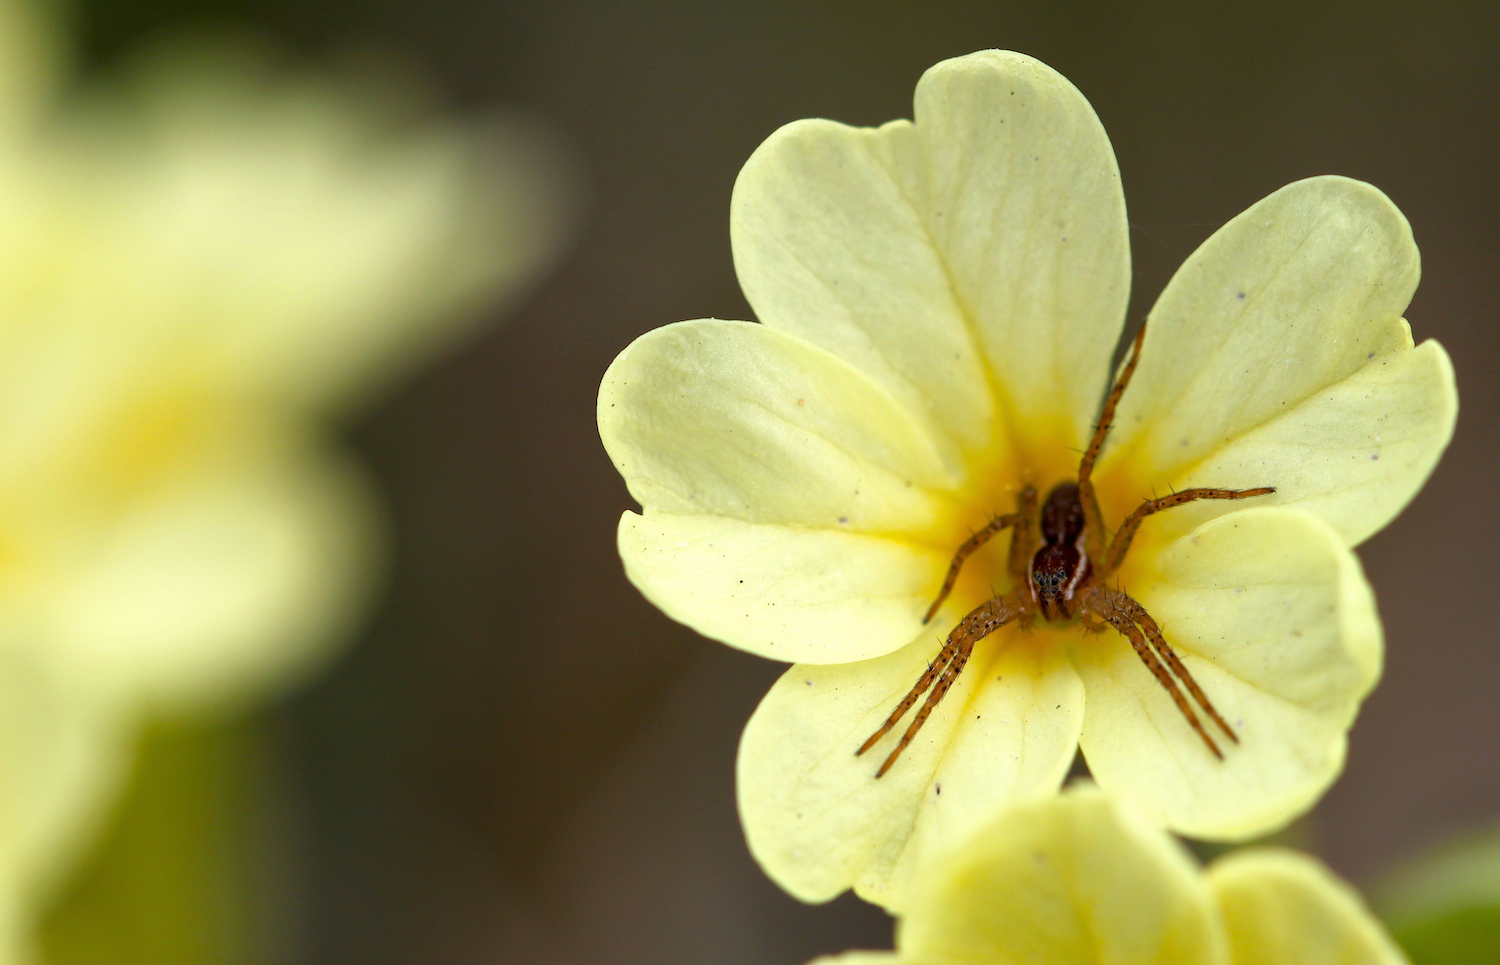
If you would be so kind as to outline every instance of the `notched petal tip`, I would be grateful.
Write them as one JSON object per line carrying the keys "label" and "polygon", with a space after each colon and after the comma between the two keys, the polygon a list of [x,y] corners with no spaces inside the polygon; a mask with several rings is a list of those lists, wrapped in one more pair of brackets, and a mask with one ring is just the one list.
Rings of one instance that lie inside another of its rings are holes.
{"label": "notched petal tip", "polygon": [[755,522],[849,531],[920,532],[941,508],[941,492],[957,484],[957,472],[919,422],[876,385],[839,358],[796,337],[752,323],[700,320],[672,324],[641,336],[615,359],[601,384],[597,413],[601,440],[642,508],[684,515],[697,513]]}
{"label": "notched petal tip", "polygon": [[1097,117],[1083,96],[1056,72],[1021,54],[987,51],[941,63],[925,73],[916,90],[913,122],[895,122],[874,130],[812,120],[783,127],[752,155],[737,180],[730,213],[736,271],[758,318],[770,327],[797,334],[847,359],[967,452],[995,443],[997,405],[1012,411],[1007,422],[1040,447],[1082,444],[1124,315],[1130,276],[1126,217],[1115,157]]}

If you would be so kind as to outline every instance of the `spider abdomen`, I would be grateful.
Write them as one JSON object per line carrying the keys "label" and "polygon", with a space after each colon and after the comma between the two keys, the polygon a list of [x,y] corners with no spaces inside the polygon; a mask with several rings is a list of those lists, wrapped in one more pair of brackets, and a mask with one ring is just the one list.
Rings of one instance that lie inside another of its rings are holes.
{"label": "spider abdomen", "polygon": [[1067,619],[1072,616],[1069,605],[1075,593],[1086,581],[1091,571],[1090,561],[1084,549],[1085,516],[1077,483],[1067,482],[1058,485],[1050,492],[1041,512],[1040,527],[1045,544],[1033,555],[1029,568],[1031,597],[1046,619]]}

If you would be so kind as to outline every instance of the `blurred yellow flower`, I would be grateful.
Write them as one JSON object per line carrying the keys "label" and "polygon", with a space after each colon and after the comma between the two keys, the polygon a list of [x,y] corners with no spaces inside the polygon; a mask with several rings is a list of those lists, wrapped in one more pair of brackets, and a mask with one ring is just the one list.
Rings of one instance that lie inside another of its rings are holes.
{"label": "blurred yellow flower", "polygon": [[473,325],[485,307],[535,273],[559,242],[564,194],[553,150],[541,135],[516,122],[432,121],[390,78],[295,71],[247,42],[182,38],[139,57],[116,79],[63,92],[57,81],[62,48],[27,7],[0,3],[0,338],[0,758],[0,879],[19,892],[34,891],[61,869],[120,775],[140,715],[238,707],[315,669],[347,637],[382,567],[383,541],[377,502],[362,468],[327,437],[328,423]]}
{"label": "blurred yellow flower", "polygon": [[926,869],[897,928],[896,952],[854,952],[818,959],[819,965],[1093,965],[1100,962],[1160,965],[1396,965],[1407,961],[1352,890],[1307,855],[1280,849],[1252,849],[1231,853],[1200,872],[1188,854],[1165,834],[1123,812],[1095,788],[1083,787],[1053,798],[1016,806],[964,846]]}
{"label": "blurred yellow flower", "polygon": [[936,65],[917,85],[915,119],[864,130],[817,119],[784,126],[753,154],[735,185],[730,221],[737,272],[761,324],[690,320],[643,335],[606,373],[598,402],[601,438],[643,512],[623,515],[618,542],[629,579],[668,615],[734,647],[795,664],[766,696],[743,735],[738,766],[740,811],[752,852],[771,876],[800,899],[825,900],[848,888],[895,909],[921,861],[963,839],[1007,801],[1055,792],[1080,746],[1098,783],[1159,823],[1191,835],[1235,840],[1271,830],[1307,808],[1341,769],[1348,726],[1380,672],[1382,631],[1353,546],[1386,524],[1420,488],[1450,438],[1457,408],[1451,366],[1437,343],[1415,347],[1402,314],[1418,281],[1418,255],[1405,219],[1377,189],[1345,178],[1319,177],[1284,187],[1220,229],[1180,269],[1151,312],[1140,360],[1093,478],[1109,531],[1151,496],[1194,487],[1276,488],[1250,502],[1197,502],[1146,518],[1122,567],[1100,571],[1144,605],[1140,646],[1157,625],[1175,651],[1239,740],[1217,760],[1123,635],[1080,633],[1078,619],[1011,623],[986,638],[901,758],[876,780],[895,733],[870,758],[855,755],[913,686],[966,612],[1018,588],[1000,539],[974,554],[934,624],[922,624],[959,544],[1017,504],[1019,493],[1077,479],[1124,319],[1130,275],[1126,215],[1115,158],[1093,109],[1063,77],[1024,55],[990,50]]}

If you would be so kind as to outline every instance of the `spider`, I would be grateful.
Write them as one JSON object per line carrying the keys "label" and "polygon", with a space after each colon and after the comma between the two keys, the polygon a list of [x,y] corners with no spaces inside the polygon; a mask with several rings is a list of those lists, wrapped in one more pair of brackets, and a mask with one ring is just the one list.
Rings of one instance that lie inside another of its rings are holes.
{"label": "spider", "polygon": [[[1091,481],[1094,464],[1110,429],[1115,410],[1137,366],[1145,332],[1144,324],[1133,342],[1130,358],[1112,387],[1090,443],[1080,461],[1076,482],[1066,481],[1054,486],[1036,518],[1037,491],[1029,486],[1020,491],[1017,512],[996,517],[956,550],[939,593],[922,620],[928,624],[953,589],[965,560],[1002,530],[1013,529],[1007,568],[1015,590],[992,598],[969,613],[950,631],[939,653],[885,722],[856,752],[856,757],[868,751],[901,720],[924,693],[931,692],[875,776],[882,777],[904,751],[965,668],[976,643],[1010,622],[1028,628],[1039,617],[1048,621],[1064,621],[1079,617],[1086,631],[1099,632],[1108,624],[1123,635],[1212,754],[1221,761],[1224,755],[1183,692],[1183,688],[1228,739],[1238,744],[1238,736],[1219,714],[1163,635],[1160,627],[1137,600],[1105,583],[1117,572],[1143,519],[1155,513],[1201,499],[1236,500],[1274,493],[1274,486],[1242,490],[1194,488],[1143,501],[1125,520],[1109,542]],[[1042,545],[1035,549],[1034,527],[1040,530]]]}

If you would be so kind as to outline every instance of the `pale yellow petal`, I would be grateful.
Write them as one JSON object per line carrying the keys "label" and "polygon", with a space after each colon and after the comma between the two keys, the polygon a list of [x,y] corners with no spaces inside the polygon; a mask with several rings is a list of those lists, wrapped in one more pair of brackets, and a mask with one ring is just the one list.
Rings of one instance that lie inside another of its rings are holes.
{"label": "pale yellow petal", "polygon": [[668,616],[711,638],[770,659],[825,664],[862,660],[903,647],[921,628],[921,620],[948,561],[948,554],[873,535],[746,522],[717,516],[682,516],[659,513],[622,515],[619,528],[619,551],[630,581]]}
{"label": "pale yellow petal", "polygon": [[648,512],[701,513],[750,521],[859,532],[924,533],[938,521],[947,503],[926,487],[954,487],[961,479],[940,460],[930,437],[906,411],[860,372],[828,353],[793,337],[750,323],[701,320],[662,327],[639,338],[613,362],[601,385],[598,412],[601,438],[632,493]]}
{"label": "pale yellow petal", "polygon": [[39,652],[7,629],[6,645],[0,648],[0,878],[36,903],[62,882],[108,815],[110,801],[126,775],[135,734],[133,716],[117,706],[76,690],[48,653]]}
{"label": "pale yellow petal", "polygon": [[774,659],[823,663],[861,659],[889,652],[912,639],[952,551],[915,542],[953,512],[949,490],[958,481],[919,422],[854,367],[799,339],[751,323],[702,320],[663,327],[638,339],[618,357],[603,379],[598,406],[601,439],[645,512],[622,517],[618,542],[627,573],[645,595],[673,617],[718,640]]}
{"label": "pale yellow petal", "polygon": [[732,199],[731,232],[738,274],[749,301],[766,325],[802,336],[847,359],[969,449],[990,443],[996,416],[1011,424],[1022,447],[1056,449],[1080,445],[1093,418],[1125,309],[1130,275],[1125,212],[1116,162],[1101,125],[1082,95],[1060,75],[1030,57],[1008,52],[986,51],[940,63],[925,73],[916,91],[914,119],[865,130],[819,120],[792,123],[769,138],[744,165]]}
{"label": "pale yellow petal", "polygon": [[[1346,178],[1322,176],[1291,184],[1253,206],[1214,234],[1178,271],[1150,315],[1139,369],[1122,402],[1101,471],[1101,491],[1118,493],[1121,513],[1154,490],[1197,485],[1230,488],[1277,487],[1268,504],[1295,505],[1324,516],[1353,544],[1385,525],[1420,488],[1451,436],[1457,406],[1451,369],[1441,349],[1431,342],[1414,351],[1409,328],[1401,317],[1418,282],[1419,257],[1405,218],[1378,189]],[[1201,504],[1153,524],[1182,532],[1206,518],[1234,510],[1235,503]]]}
{"label": "pale yellow petal", "polygon": [[1305,512],[1274,508],[1245,510],[1215,519],[1167,547],[1152,565],[1139,568],[1126,590],[1150,611],[1207,696],[1238,734],[1239,745],[1216,734],[1226,759],[1216,761],[1124,638],[1111,631],[1078,640],[1073,657],[1087,688],[1087,705],[1081,745],[1098,783],[1172,829],[1195,837],[1237,839],[1271,831],[1307,809],[1342,770],[1348,731],[1360,702],[1379,677],[1383,638],[1372,595],[1357,559],[1328,524]]}
{"label": "pale yellow petal", "polygon": [[320,665],[347,637],[369,593],[380,559],[378,519],[365,477],[342,458],[295,450],[285,462],[251,459],[160,489],[106,532],[58,593],[49,630],[78,687],[102,695],[139,695],[162,709],[177,711],[246,699]]}
{"label": "pale yellow petal", "polygon": [[[1257,500],[1257,505],[1285,505],[1313,513],[1328,521],[1350,545],[1359,543],[1395,517],[1425,481],[1453,433],[1458,402],[1451,363],[1440,344],[1429,340],[1411,351],[1398,351],[1382,356],[1338,384],[1327,387],[1283,418],[1274,419],[1240,436],[1191,470],[1174,487],[1250,488],[1271,483],[1278,493]],[[1244,503],[1201,501],[1163,515],[1157,523],[1165,534],[1185,533],[1204,520],[1240,508]]]}
{"label": "pale yellow petal", "polygon": [[1254,849],[1232,853],[1208,868],[1207,880],[1216,897],[1229,935],[1232,965],[1404,965],[1408,961],[1352,888],[1332,875],[1322,865],[1306,855],[1279,849]]}
{"label": "pale yellow petal", "polygon": [[826,901],[851,886],[864,898],[894,910],[905,907],[912,876],[935,855],[960,843],[1010,801],[1054,793],[1071,764],[1082,714],[1082,692],[1075,674],[1053,649],[1029,647],[1025,638],[1001,648],[981,644],[969,666],[905,752],[882,778],[874,777],[906,723],[860,758],[854,754],[911,688],[940,647],[939,634],[930,630],[904,649],[878,659],[836,666],[793,666],[772,688],[748,723],[741,742],[737,770],[740,814],[751,852],[773,880],[802,901]]}
{"label": "pale yellow petal", "polygon": [[1190,858],[1166,835],[1122,813],[1099,791],[1088,788],[1016,807],[958,851],[931,865],[914,892],[914,900],[898,928],[897,945],[903,961],[974,965],[1219,965],[1226,962],[1223,938],[1211,898]]}
{"label": "pale yellow petal", "polygon": [[807,965],[895,965],[901,960],[894,952],[886,951],[850,951],[835,955],[821,956]]}

